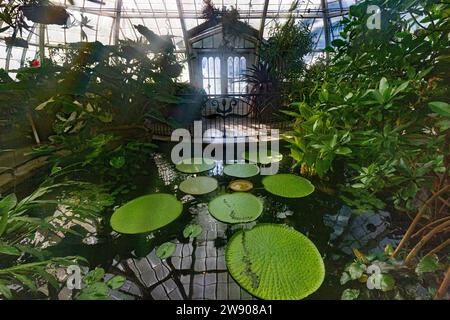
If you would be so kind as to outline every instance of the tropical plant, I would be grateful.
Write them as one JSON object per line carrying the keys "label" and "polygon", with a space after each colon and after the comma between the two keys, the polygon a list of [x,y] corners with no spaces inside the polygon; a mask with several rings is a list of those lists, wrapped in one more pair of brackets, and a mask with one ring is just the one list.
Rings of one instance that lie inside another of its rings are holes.
{"label": "tropical plant", "polygon": [[341,276],[340,283],[348,287],[342,293],[342,299],[346,300],[363,299],[423,299],[444,298],[449,292],[439,284],[445,284],[440,271],[445,270],[445,264],[449,261],[441,261],[437,255],[433,254],[426,255],[421,258],[416,260],[413,266],[407,266],[402,261],[392,257],[393,249],[389,244],[383,253],[372,255],[365,255],[355,249],[356,258],[352,263],[348,264]]}
{"label": "tropical plant", "polygon": [[[48,179],[33,192],[19,201],[14,193],[0,198],[0,296],[7,299],[23,297],[46,298],[56,299],[64,284],[58,277],[58,270],[64,270],[71,265],[85,265],[89,262],[81,256],[63,256],[57,255],[52,251],[52,247],[60,242],[67,234],[71,233],[77,236],[80,242],[90,233],[86,228],[97,228],[101,220],[104,209],[113,203],[111,197],[90,184],[65,180],[58,182],[61,178],[62,172],[56,172],[53,177]],[[75,232],[71,227],[84,224],[83,232]],[[55,198],[55,191],[60,193]],[[83,194],[82,189],[90,195]]]}
{"label": "tropical plant", "polygon": [[[445,111],[448,106],[448,75],[445,71],[449,19],[442,13],[448,5],[432,1],[410,1],[406,3],[398,1],[376,2],[386,14],[386,25],[380,30],[367,30],[367,1],[351,7],[350,17],[344,19],[342,37],[333,42],[334,48],[327,49],[333,56],[327,67],[313,68],[312,75],[317,81],[312,81],[306,76],[301,100],[285,113],[295,118],[295,129],[286,139],[291,145],[291,155],[304,174],[316,174],[325,179],[331,173],[337,174],[347,183],[341,188],[343,199],[353,206],[358,206],[362,209],[379,208],[388,201],[400,210],[412,210],[414,206],[413,200],[422,188],[432,189],[434,184],[443,186],[448,183],[448,121]],[[410,19],[403,14],[408,12],[412,14]]]}

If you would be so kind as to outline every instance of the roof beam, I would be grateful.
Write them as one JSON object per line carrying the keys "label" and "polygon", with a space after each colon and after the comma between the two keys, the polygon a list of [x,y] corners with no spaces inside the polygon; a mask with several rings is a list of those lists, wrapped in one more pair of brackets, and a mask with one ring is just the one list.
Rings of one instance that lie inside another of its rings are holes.
{"label": "roof beam", "polygon": [[260,39],[263,39],[265,26],[266,19],[268,10],[269,2],[271,0],[265,0],[263,11],[263,13],[261,17],[261,22],[260,26],[259,35]]}
{"label": "roof beam", "polygon": [[191,65],[190,56],[190,51],[188,35],[187,29],[184,17],[183,7],[181,1],[182,0],[176,0],[177,4],[177,6],[180,22],[181,27],[184,41],[187,58],[188,63],[188,67],[189,77],[190,81],[193,81],[193,69]]}

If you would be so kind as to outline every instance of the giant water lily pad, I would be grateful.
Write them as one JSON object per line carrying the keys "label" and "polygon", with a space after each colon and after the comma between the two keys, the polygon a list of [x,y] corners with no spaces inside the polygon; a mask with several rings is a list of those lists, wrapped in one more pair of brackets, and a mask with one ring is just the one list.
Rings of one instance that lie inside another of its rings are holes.
{"label": "giant water lily pad", "polygon": [[302,177],[291,174],[275,174],[277,175],[268,176],[263,179],[262,183],[267,191],[271,193],[282,197],[289,198],[298,198],[307,196],[312,193],[315,189],[314,185],[308,180]]}
{"label": "giant water lily pad", "polygon": [[236,164],[228,165],[224,167],[224,173],[229,176],[241,178],[247,178],[252,177],[258,175],[260,170],[258,166],[254,164],[242,163],[238,164]]}
{"label": "giant water lily pad", "polygon": [[324,263],[318,250],[308,238],[299,232],[284,225],[270,224],[260,224],[249,230],[243,230],[234,234],[227,245],[225,258],[228,270],[237,283],[251,294],[259,298],[274,300],[296,300],[303,299],[317,290],[321,285],[324,279],[325,273]]}
{"label": "giant water lily pad", "polygon": [[210,193],[218,188],[218,182],[215,178],[203,176],[198,177],[190,178],[182,182],[179,186],[180,190],[185,193],[193,195],[200,195]]}
{"label": "giant water lily pad", "polygon": [[185,159],[176,165],[176,169],[184,173],[191,173],[189,174],[204,172],[212,169],[216,166],[214,160],[205,158],[193,158],[191,159]]}
{"label": "giant water lily pad", "polygon": [[210,202],[208,206],[209,211],[217,220],[228,223],[243,223],[252,221],[256,219],[261,215],[263,208],[263,204],[261,199],[251,194],[240,192],[227,194],[217,197]]}
{"label": "giant water lily pad", "polygon": [[279,162],[283,159],[283,155],[278,152],[269,150],[262,150],[258,151],[247,151],[242,154],[242,157],[247,160],[254,163],[267,164]]}
{"label": "giant water lily pad", "polygon": [[179,217],[183,209],[182,203],[176,199],[174,195],[160,193],[143,196],[135,199],[127,203],[115,211],[111,218],[110,222],[113,229],[119,233],[130,234],[135,234],[144,233],[156,230],[167,225]]}

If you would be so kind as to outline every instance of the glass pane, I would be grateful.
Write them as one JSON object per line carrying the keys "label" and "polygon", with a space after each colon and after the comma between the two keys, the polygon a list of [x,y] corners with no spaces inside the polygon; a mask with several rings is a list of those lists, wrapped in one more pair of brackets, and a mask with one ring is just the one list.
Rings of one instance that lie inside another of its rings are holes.
{"label": "glass pane", "polygon": [[209,78],[214,78],[214,59],[213,57],[209,57],[209,68],[208,72]]}
{"label": "glass pane", "polygon": [[204,79],[203,82],[203,89],[207,92],[205,93],[210,94],[209,87],[208,79]]}
{"label": "glass pane", "polygon": [[240,74],[241,76],[245,73],[246,69],[246,59],[245,57],[241,57],[240,60]]}
{"label": "glass pane", "polygon": [[234,77],[236,81],[239,77],[240,72],[239,67],[239,57],[235,57],[234,60]]}
{"label": "glass pane", "polygon": [[220,58],[216,57],[215,60],[215,77],[220,79],[221,77],[221,65]]}
{"label": "glass pane", "polygon": [[208,76],[208,67],[207,58],[205,57],[203,58],[202,59],[202,74],[204,78],[207,78]]}
{"label": "glass pane", "polygon": [[215,80],[215,88],[216,92],[214,93],[218,94],[221,94],[221,79],[219,78]]}
{"label": "glass pane", "polygon": [[233,58],[231,57],[229,57],[227,62],[228,68],[228,79],[232,79],[233,77]]}

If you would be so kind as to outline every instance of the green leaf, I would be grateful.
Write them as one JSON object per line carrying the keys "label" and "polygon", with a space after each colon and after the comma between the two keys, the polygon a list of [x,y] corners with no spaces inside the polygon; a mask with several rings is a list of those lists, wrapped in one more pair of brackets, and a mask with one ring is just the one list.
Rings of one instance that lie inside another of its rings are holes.
{"label": "green leaf", "polygon": [[419,262],[416,267],[415,272],[420,275],[421,274],[430,272],[434,272],[441,269],[442,265],[439,263],[439,259],[437,255],[433,254],[433,255],[423,257]]}
{"label": "green leaf", "polygon": [[120,289],[124,284],[126,280],[126,278],[122,276],[114,276],[114,277],[110,279],[106,282],[107,286],[114,290]]}
{"label": "green leaf", "polygon": [[7,299],[11,299],[12,297],[12,293],[9,287],[4,282],[0,282],[0,293],[3,297]]}
{"label": "green leaf", "polygon": [[111,166],[117,169],[119,169],[123,167],[124,166],[126,162],[125,157],[121,156],[119,156],[112,158],[109,162]]}
{"label": "green leaf", "polygon": [[21,251],[16,248],[12,246],[5,246],[0,245],[0,254],[11,255],[15,256],[19,256],[21,255]]}
{"label": "green leaf", "polygon": [[185,227],[183,231],[183,236],[186,238],[195,238],[199,236],[202,232],[203,231],[201,226],[197,224],[190,224]]}
{"label": "green leaf", "polygon": [[156,254],[161,260],[166,259],[172,256],[174,253],[176,249],[176,244],[171,242],[166,242],[159,246],[157,250],[156,249]]}
{"label": "green leaf", "polygon": [[83,279],[84,283],[85,283],[88,285],[94,284],[94,283],[102,281],[105,274],[105,272],[103,268],[95,268],[95,269],[89,272]]}
{"label": "green leaf", "polygon": [[34,292],[37,291],[37,288],[35,283],[34,280],[24,275],[18,274],[14,274],[14,277],[25,286],[27,287]]}
{"label": "green leaf", "polygon": [[275,195],[288,198],[296,198],[305,197],[309,195],[314,192],[315,188],[313,184],[308,180],[302,177],[291,174],[275,174],[277,175],[266,176],[262,181],[264,188],[269,192]]}
{"label": "green leaf", "polygon": [[363,275],[366,270],[366,265],[362,263],[358,262],[353,262],[348,268],[347,270],[352,280],[354,280],[358,279]]}
{"label": "green leaf", "polygon": [[341,155],[347,155],[353,152],[352,151],[350,148],[346,147],[338,147],[335,151],[336,154]]}
{"label": "green leaf", "polygon": [[382,96],[384,96],[384,95],[386,91],[389,87],[389,84],[386,78],[384,76],[380,81],[379,87],[379,91]]}
{"label": "green leaf", "polygon": [[246,163],[237,163],[239,164],[234,164],[228,165],[224,167],[224,172],[226,175],[241,178],[247,178],[252,177],[258,175],[260,171],[258,166],[254,164]]}
{"label": "green leaf", "polygon": [[83,288],[79,295],[74,299],[78,300],[104,300],[108,299],[109,293],[109,287],[103,282],[97,282],[85,288]]}
{"label": "green leaf", "polygon": [[430,108],[433,112],[443,116],[450,117],[450,104],[444,102],[440,102],[436,101],[435,102],[431,102],[428,104]]}
{"label": "green leaf", "polygon": [[385,292],[393,290],[395,287],[395,280],[391,275],[387,274],[380,274],[376,276],[379,276],[380,278],[380,283],[379,281],[381,291]]}
{"label": "green leaf", "polygon": [[118,232],[126,234],[136,234],[150,232],[161,228],[169,224],[179,217],[183,210],[183,205],[174,195],[162,193],[156,193],[137,198],[127,203],[115,211],[111,218],[110,222],[113,229]]}
{"label": "green leaf", "polygon": [[180,183],[179,188],[183,193],[194,195],[201,195],[209,193],[217,189],[218,187],[218,182],[215,178],[206,176],[201,176],[197,177],[189,178],[188,179]]}
{"label": "green leaf", "polygon": [[320,253],[314,244],[303,234],[284,225],[274,224],[259,224],[249,230],[244,229],[235,233],[227,244],[225,256],[227,268],[231,275],[239,285],[256,297],[264,299],[277,300],[297,300],[305,298],[317,290],[321,285],[325,276],[325,267]]}
{"label": "green leaf", "polygon": [[340,279],[340,284],[343,285],[350,281],[351,280],[352,280],[349,274],[350,273],[344,272],[343,272]]}
{"label": "green leaf", "polygon": [[243,223],[256,220],[261,214],[263,210],[263,203],[261,199],[252,194],[241,192],[235,192],[237,193],[225,194],[215,198],[208,204],[208,209],[213,217],[220,221],[228,223]]}
{"label": "green leaf", "polygon": [[342,294],[341,296],[341,300],[354,300],[358,298],[360,293],[360,290],[356,289],[345,289]]}

